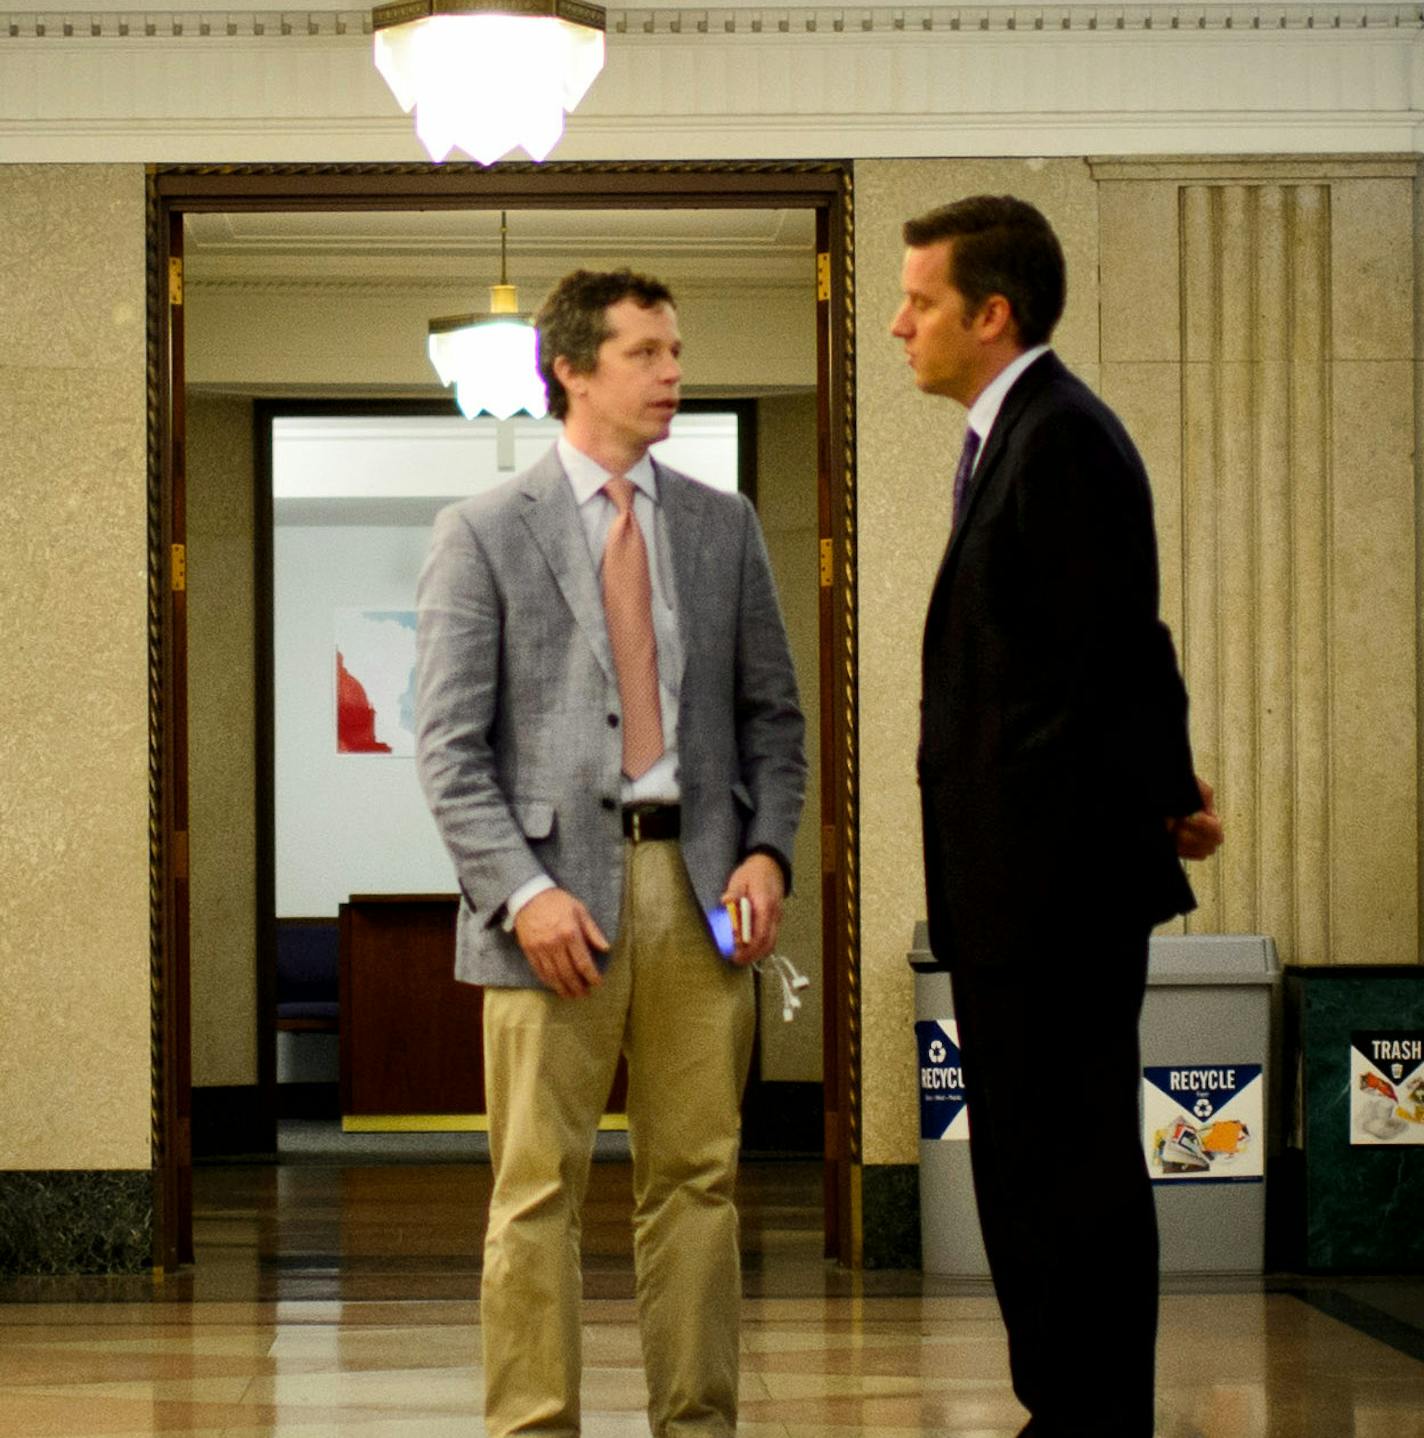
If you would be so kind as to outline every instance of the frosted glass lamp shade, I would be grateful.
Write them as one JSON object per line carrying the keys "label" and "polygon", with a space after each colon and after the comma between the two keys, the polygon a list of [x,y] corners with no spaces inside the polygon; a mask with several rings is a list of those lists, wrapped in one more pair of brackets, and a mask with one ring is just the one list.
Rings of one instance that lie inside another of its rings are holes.
{"label": "frosted glass lamp shade", "polygon": [[536,364],[536,332],[530,324],[514,316],[478,319],[455,328],[430,328],[427,354],[445,386],[454,385],[458,406],[468,419],[484,411],[505,420],[521,410],[538,419],[547,414],[547,395]]}
{"label": "frosted glass lamp shade", "polygon": [[[604,65],[604,9],[572,0],[411,0],[381,7],[373,12],[375,64],[405,111],[414,111],[417,136],[433,161],[442,162],[457,147],[487,166],[521,146],[533,161],[543,161],[562,135],[565,115],[576,107]],[[503,14],[501,3],[518,12]]]}

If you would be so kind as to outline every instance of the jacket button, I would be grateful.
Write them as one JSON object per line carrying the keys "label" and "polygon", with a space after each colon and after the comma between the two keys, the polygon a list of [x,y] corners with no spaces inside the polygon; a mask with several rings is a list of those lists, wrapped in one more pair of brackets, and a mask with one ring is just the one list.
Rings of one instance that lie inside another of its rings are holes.
{"label": "jacket button", "polygon": [[618,727],[619,721],[618,715],[615,713],[609,713],[607,717],[608,725],[613,728]]}
{"label": "jacket button", "polygon": [[615,801],[605,796],[601,801],[601,807],[607,811],[612,811],[617,807]]}

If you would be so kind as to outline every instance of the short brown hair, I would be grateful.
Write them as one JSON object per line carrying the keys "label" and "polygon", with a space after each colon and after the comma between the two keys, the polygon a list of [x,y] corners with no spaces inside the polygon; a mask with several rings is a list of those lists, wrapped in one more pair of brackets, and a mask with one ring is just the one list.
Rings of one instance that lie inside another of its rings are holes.
{"label": "short brown hair", "polygon": [[1062,313],[1066,296],[1066,268],[1061,245],[1044,215],[1031,204],[1011,196],[978,195],[962,199],[905,222],[902,235],[907,246],[920,248],[945,240],[951,240],[949,282],[963,294],[972,314],[991,294],[1003,295],[1011,307],[1020,343],[1025,349],[1047,342]]}
{"label": "short brown hair", "polygon": [[661,282],[625,269],[609,272],[593,272],[580,269],[564,277],[545,300],[536,318],[538,368],[546,387],[550,414],[557,419],[565,419],[568,409],[568,394],[554,372],[554,360],[562,355],[576,373],[589,374],[596,368],[598,350],[611,333],[606,314],[608,307],[630,297],[644,309],[663,303],[676,306],[670,290]]}

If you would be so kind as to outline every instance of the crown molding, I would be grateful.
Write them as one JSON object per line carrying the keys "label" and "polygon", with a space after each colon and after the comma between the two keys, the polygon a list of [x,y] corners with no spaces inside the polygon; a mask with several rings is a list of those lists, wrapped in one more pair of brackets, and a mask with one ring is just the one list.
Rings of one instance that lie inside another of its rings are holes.
{"label": "crown molding", "polygon": [[[646,7],[608,11],[608,63],[554,153],[561,160],[779,159],[1188,153],[1417,153],[1424,149],[1424,5],[1337,2],[1329,4],[1195,4],[782,8],[736,3],[712,9]],[[283,12],[240,6],[220,10],[0,14],[0,162],[294,163],[407,162],[425,159],[414,135],[370,61],[369,11],[336,8]]]}
{"label": "crown molding", "polygon": [[[1210,32],[1244,34],[1263,31],[1373,32],[1424,29],[1424,5],[1363,3],[1359,0],[1339,0],[1335,3],[1262,4],[1212,3],[1077,4],[1048,6],[995,3],[973,6],[866,4],[852,7],[768,6],[758,3],[735,3],[714,7],[654,6],[608,10],[607,33],[659,37],[666,41],[734,35],[840,35],[852,40],[864,34],[1083,33],[1110,35],[1131,32]],[[91,10],[0,13],[0,40],[122,41],[260,39],[271,41],[365,37],[373,33],[370,9],[326,8],[279,10],[228,4],[209,7],[200,4],[180,11]]]}
{"label": "crown molding", "polygon": [[1306,157],[1283,155],[1253,155],[1247,159],[1224,157],[1206,158],[1199,155],[1156,155],[1137,158],[1107,157],[1088,157],[1088,167],[1096,181],[1159,179],[1180,180],[1197,184],[1267,184],[1374,179],[1413,179],[1421,173],[1419,156],[1407,153],[1392,154],[1376,152],[1368,154],[1341,154]]}

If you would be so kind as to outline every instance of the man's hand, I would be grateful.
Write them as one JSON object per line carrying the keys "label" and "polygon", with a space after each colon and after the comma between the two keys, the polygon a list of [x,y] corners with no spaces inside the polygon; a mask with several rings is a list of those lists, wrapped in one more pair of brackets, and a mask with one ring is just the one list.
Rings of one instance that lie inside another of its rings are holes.
{"label": "man's hand", "polygon": [[751,933],[738,938],[731,959],[734,964],[746,965],[765,957],[774,947],[781,920],[785,886],[780,865],[769,854],[757,853],[749,856],[732,872],[722,897],[722,903],[736,903],[746,896],[751,906]]}
{"label": "man's hand", "polygon": [[591,947],[605,953],[609,947],[608,941],[584,905],[567,891],[552,887],[537,894],[519,910],[514,920],[515,935],[525,955],[542,984],[564,998],[581,997],[603,982],[592,955]]}
{"label": "man's hand", "polygon": [[1195,860],[1208,858],[1220,847],[1224,837],[1223,827],[1214,807],[1214,791],[1209,783],[1197,776],[1196,782],[1202,799],[1202,808],[1194,813],[1182,818],[1168,818],[1167,826],[1175,841],[1178,856]]}

